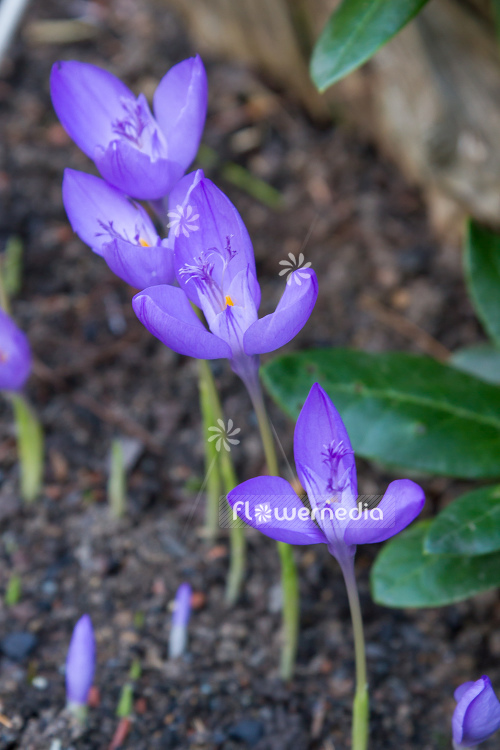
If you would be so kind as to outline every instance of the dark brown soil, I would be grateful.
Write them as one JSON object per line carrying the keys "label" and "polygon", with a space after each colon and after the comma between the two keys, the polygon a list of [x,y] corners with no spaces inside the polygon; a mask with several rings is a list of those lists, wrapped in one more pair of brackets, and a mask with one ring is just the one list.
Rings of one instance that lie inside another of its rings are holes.
{"label": "dark brown soil", "polygon": [[[48,81],[53,60],[75,58],[107,66],[136,89],[150,93],[167,68],[192,52],[180,22],[165,6],[144,0],[113,0],[100,4],[103,30],[95,40],[69,45],[15,43],[0,82],[0,247],[12,233],[22,236],[25,248],[24,284],[13,306],[16,318],[29,335],[37,361],[28,391],[45,427],[48,457],[43,496],[30,508],[19,503],[14,431],[8,402],[1,402],[0,591],[14,571],[22,578],[22,598],[14,608],[0,602],[0,636],[27,631],[34,636],[32,652],[18,662],[0,656],[0,711],[13,726],[0,726],[0,748],[107,748],[117,727],[116,706],[133,658],[139,657],[143,672],[135,687],[134,717],[124,748],[207,748],[273,750],[341,750],[348,747],[353,678],[353,650],[347,603],[339,568],[323,549],[310,547],[295,550],[301,577],[301,633],[296,677],[289,686],[277,680],[279,645],[279,566],[275,544],[259,534],[249,533],[248,574],[241,602],[230,611],[222,604],[227,563],[227,537],[209,546],[202,536],[203,507],[189,519],[204,470],[195,362],[167,350],[141,327],[130,308],[132,292],[72,234],[63,211],[60,187],[64,166],[90,171],[94,168],[65,135],[51,108]],[[431,233],[421,197],[373,147],[345,129],[317,130],[294,104],[246,69],[207,58],[211,100],[204,143],[216,151],[217,163],[208,171],[238,206],[254,240],[265,312],[272,310],[284,288],[278,261],[299,250],[310,231],[305,254],[319,275],[321,296],[309,323],[289,348],[350,344],[373,350],[418,349],[416,338],[401,334],[401,317],[409,319],[451,350],[483,337],[465,295],[459,249],[441,245]],[[435,750],[449,748],[454,687],[485,672],[500,686],[500,604],[496,591],[442,610],[395,611],[372,604],[367,575],[378,548],[374,547],[359,549],[357,563],[366,629],[372,701],[372,750]],[[98,705],[91,709],[88,733],[74,740],[64,713],[64,660],[73,624],[86,611],[92,615],[98,643]],[[213,364],[226,413],[241,429],[241,443],[233,452],[241,480],[261,471],[263,462],[255,421],[242,385],[223,362]],[[137,453],[129,474],[129,506],[126,521],[110,521],[106,499],[108,455],[113,437],[125,438]],[[190,627],[189,653],[181,662],[167,662],[170,601],[183,580],[189,580],[198,596]],[[277,213],[222,179],[222,173],[228,160],[239,163],[283,192],[287,208]],[[58,0],[33,0],[25,25],[43,18],[64,18],[81,4]],[[430,514],[464,488],[456,482],[424,480]],[[359,460],[361,493],[382,492],[392,477]],[[272,420],[291,459],[292,425],[271,405]],[[373,299],[389,311],[389,326],[374,309]]]}

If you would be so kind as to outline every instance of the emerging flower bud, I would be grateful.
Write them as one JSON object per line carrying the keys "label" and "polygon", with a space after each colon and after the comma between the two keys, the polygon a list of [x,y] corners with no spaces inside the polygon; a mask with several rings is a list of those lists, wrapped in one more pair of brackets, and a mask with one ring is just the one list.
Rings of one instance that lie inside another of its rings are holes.
{"label": "emerging flower bud", "polygon": [[87,706],[88,694],[93,681],[95,665],[95,642],[92,624],[89,615],[85,614],[78,621],[75,626],[68,651],[66,662],[66,687],[68,707],[76,714],[82,714],[81,709]]}
{"label": "emerging flower bud", "polygon": [[455,749],[474,747],[488,738],[500,728],[500,703],[487,676],[483,676],[475,682],[467,682],[458,687],[454,694],[457,704],[453,716],[452,722],[453,740]]}
{"label": "emerging flower bud", "polygon": [[187,640],[187,626],[189,621],[191,609],[191,599],[192,591],[189,583],[184,583],[179,586],[175,597],[169,643],[169,658],[173,659],[183,655],[186,648]]}

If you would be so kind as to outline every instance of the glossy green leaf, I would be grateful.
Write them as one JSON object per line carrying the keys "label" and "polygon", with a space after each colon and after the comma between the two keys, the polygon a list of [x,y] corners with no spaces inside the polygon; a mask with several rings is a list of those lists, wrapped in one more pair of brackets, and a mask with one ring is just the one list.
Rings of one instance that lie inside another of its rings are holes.
{"label": "glossy green leaf", "polygon": [[424,521],[417,524],[395,537],[385,545],[372,568],[371,577],[372,598],[378,603],[390,607],[430,607],[441,606],[463,600],[500,584],[500,553],[472,557],[424,554],[423,544],[431,522]]}
{"label": "glossy green leaf", "polygon": [[263,367],[263,379],[270,393],[288,414],[296,418],[313,384],[318,381],[329,394],[344,420],[357,455],[386,464],[436,474],[467,478],[496,478],[500,476],[500,388],[483,382],[427,357],[403,353],[376,354],[337,348],[304,351],[276,358]]}
{"label": "glossy green leaf", "polygon": [[469,289],[476,311],[486,330],[495,342],[500,346],[500,235],[486,228],[471,220],[469,224],[464,257],[466,277]]}
{"label": "glossy green leaf", "polygon": [[496,384],[500,384],[500,349],[491,344],[484,343],[460,349],[453,353],[449,361],[454,367],[477,377],[487,382]]}
{"label": "glossy green leaf", "polygon": [[424,547],[426,552],[436,554],[462,555],[473,556],[486,554],[500,550],[500,485],[490,487],[484,487],[465,494],[450,504],[434,519],[426,537]]}
{"label": "glossy green leaf", "polygon": [[381,47],[403,28],[424,6],[428,0],[344,0],[330,17],[314,49],[311,62],[311,76],[317,88],[322,92],[368,60]]}

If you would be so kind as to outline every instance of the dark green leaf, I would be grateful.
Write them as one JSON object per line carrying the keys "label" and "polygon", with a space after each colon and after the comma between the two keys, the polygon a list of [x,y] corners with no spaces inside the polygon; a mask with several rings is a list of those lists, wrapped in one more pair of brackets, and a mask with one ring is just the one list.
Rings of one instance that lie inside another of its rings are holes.
{"label": "dark green leaf", "polygon": [[402,353],[376,354],[337,348],[305,351],[276,358],[263,368],[263,377],[268,390],[287,413],[296,418],[313,384],[318,381],[329,394],[344,419],[355,450],[360,456],[391,465],[437,474],[467,478],[497,478],[500,474],[500,388],[483,382],[427,357]]}
{"label": "dark green leaf", "polygon": [[491,383],[500,384],[500,350],[493,345],[486,343],[463,348],[455,352],[449,360],[454,367]]}
{"label": "dark green leaf", "polygon": [[470,220],[468,230],[465,251],[465,269],[469,290],[478,315],[489,334],[498,345],[500,345],[500,235]]}
{"label": "dark green leaf", "polygon": [[428,0],[344,0],[329,19],[314,49],[311,62],[311,76],[317,88],[323,91],[368,60],[381,47],[403,28],[422,8]]}
{"label": "dark green leaf", "polygon": [[446,507],[433,521],[426,538],[424,547],[426,552],[436,554],[461,555],[473,556],[486,554],[500,550],[500,485],[490,487],[484,487],[465,494]]}
{"label": "dark green leaf", "polygon": [[441,606],[462,600],[500,584],[500,553],[475,557],[423,554],[423,543],[430,525],[430,521],[422,521],[394,538],[384,546],[372,569],[371,578],[372,595],[377,603],[392,607],[430,607]]}

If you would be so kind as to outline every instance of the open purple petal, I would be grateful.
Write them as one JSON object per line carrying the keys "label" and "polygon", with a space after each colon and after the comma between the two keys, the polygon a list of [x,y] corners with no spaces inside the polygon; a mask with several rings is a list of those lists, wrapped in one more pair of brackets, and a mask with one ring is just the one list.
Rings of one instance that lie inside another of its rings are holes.
{"label": "open purple petal", "polygon": [[[313,493],[321,496],[326,494],[333,495],[342,494],[341,490],[349,489],[351,497],[357,497],[357,487],[354,454],[347,431],[339,413],[322,387],[317,382],[312,387],[298,418],[294,434],[294,453],[299,478],[303,486]],[[314,486],[310,486],[311,476],[315,477]],[[306,475],[303,467],[310,470]]]}
{"label": "open purple petal", "polygon": [[95,176],[67,168],[64,173],[62,193],[64,205],[70,222],[77,235],[99,255],[103,255],[103,247],[117,238],[141,246],[141,241],[152,247],[157,244],[158,236],[151,220],[146,211],[139,205],[131,200],[121,191]]}
{"label": "open purple petal", "polygon": [[95,666],[95,642],[92,624],[89,615],[85,614],[79,619],[74,628],[66,660],[66,690],[68,703],[86,705],[89,691],[93,681]]}
{"label": "open purple petal", "polygon": [[205,303],[205,298],[201,298],[201,305],[211,331],[229,344],[234,355],[239,354],[244,354],[243,347],[244,331],[258,318],[252,293],[252,289],[255,279],[252,272],[248,269],[240,271],[234,278],[227,289],[227,297],[231,302],[225,309],[214,315],[212,306]]}
{"label": "open purple petal", "polygon": [[227,495],[227,499],[233,510],[233,514],[249,525],[275,540],[298,545],[321,543],[327,543],[327,539],[321,530],[310,517],[309,512],[288,482],[280,477],[261,476],[246,481],[239,485]]}
{"label": "open purple petal", "polygon": [[230,358],[231,354],[229,345],[207,330],[196,315],[183,291],[177,287],[162,285],[148,288],[136,295],[132,301],[133,308],[138,318],[149,331],[167,346],[180,354],[202,359]]}
{"label": "open purple petal", "polygon": [[201,59],[198,55],[181,62],[170,69],[160,82],[154,96],[154,111],[156,119],[166,138],[169,156],[181,165],[184,172],[194,159],[198,149],[202,134],[206,116],[208,91],[206,73]]}
{"label": "open purple petal", "polygon": [[6,312],[0,309],[0,390],[18,391],[22,388],[30,373],[32,361],[30,347],[27,337],[16,325]]}
{"label": "open purple petal", "polygon": [[[316,302],[318,291],[317,279],[313,270],[309,269],[302,272],[296,271],[291,275],[292,279],[291,283],[286,286],[285,291],[274,313],[268,315],[254,323],[247,331],[244,338],[244,346],[246,353],[250,355],[271,352],[290,342],[307,322]],[[300,273],[304,274],[302,278],[298,277]],[[300,283],[295,283],[294,279],[298,279]]]}
{"label": "open purple petal", "polygon": [[150,155],[124,140],[114,140],[105,147],[97,146],[93,154],[94,161],[101,174],[107,181],[133,198],[145,200],[155,200],[166,196],[183,174],[184,168],[177,162],[163,157],[152,159]]}
{"label": "open purple petal", "polygon": [[96,146],[106,146],[113,138],[113,123],[123,115],[122,98],[135,99],[128,87],[112,74],[94,65],[73,61],[59,61],[53,65],[50,82],[53,106],[60,121],[66,131],[79,147],[93,160]]}
{"label": "open purple petal", "polygon": [[487,739],[500,728],[500,703],[487,676],[483,676],[477,682],[465,684],[469,687],[462,691],[455,710],[452,721],[453,740],[459,747],[474,747]]}
{"label": "open purple petal", "polygon": [[172,249],[165,242],[151,246],[142,247],[131,243],[117,239],[105,245],[102,252],[102,256],[110,268],[117,276],[136,289],[142,290],[150,286],[169,284],[175,282],[175,275],[173,253]]}
{"label": "open purple petal", "polygon": [[195,283],[190,275],[182,270],[197,263],[200,256],[209,256],[213,266],[213,278],[217,284],[227,287],[238,273],[250,267],[254,279],[251,291],[257,309],[260,302],[260,291],[255,276],[255,262],[252,244],[245,226],[232,202],[199,170],[192,179],[189,174],[170,195],[169,206],[170,227],[175,236],[175,260],[177,276],[180,285],[193,302],[199,303]]}
{"label": "open purple petal", "polygon": [[395,535],[408,526],[420,514],[425,502],[425,496],[421,486],[408,479],[402,479],[391,482],[384,496],[376,508],[363,510],[360,517],[349,521],[344,534],[344,542],[349,545],[381,542]]}

